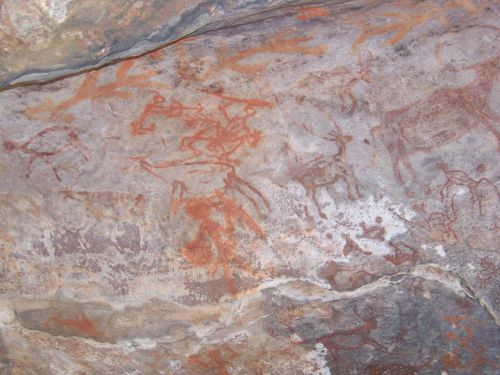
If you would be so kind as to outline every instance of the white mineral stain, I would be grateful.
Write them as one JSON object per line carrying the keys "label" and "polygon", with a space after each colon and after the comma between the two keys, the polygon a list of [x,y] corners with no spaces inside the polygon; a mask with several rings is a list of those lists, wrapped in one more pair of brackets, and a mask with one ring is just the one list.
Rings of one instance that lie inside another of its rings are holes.
{"label": "white mineral stain", "polygon": [[156,341],[150,339],[144,338],[137,338],[130,341],[119,341],[118,343],[125,351],[129,352],[133,352],[137,350],[141,351],[144,350],[150,350],[155,348],[158,344]]}
{"label": "white mineral stain", "polygon": [[67,15],[67,5],[73,0],[39,0],[39,5],[49,17],[55,20],[56,22],[61,23],[66,19]]}
{"label": "white mineral stain", "polygon": [[308,375],[332,375],[327,365],[326,357],[327,355],[327,350],[322,343],[317,343],[314,350],[306,354],[305,358],[314,365],[310,367],[308,366],[304,368],[304,373]]}
{"label": "white mineral stain", "polygon": [[290,336],[290,340],[295,343],[300,343],[302,342],[302,338],[298,335],[295,333],[294,333]]}
{"label": "white mineral stain", "polygon": [[[342,248],[345,244],[345,236],[347,235],[356,242],[359,247],[374,254],[379,256],[391,253],[393,250],[387,243],[394,237],[405,233],[407,229],[404,222],[398,215],[408,220],[414,217],[415,213],[410,209],[402,204],[395,204],[387,197],[377,200],[371,195],[366,200],[346,201],[336,204],[330,196],[326,193],[321,197],[325,204],[329,199],[328,206],[323,209],[328,218],[324,228],[324,232],[332,233],[332,240],[337,247]],[[384,241],[362,237],[363,235],[362,222],[367,226],[379,225],[385,229]],[[381,222],[377,225],[377,218]]]}
{"label": "white mineral stain", "polygon": [[446,251],[445,253],[444,249],[442,245],[439,245],[435,246],[435,249],[438,255],[442,256],[440,257],[445,257],[446,255]]}
{"label": "white mineral stain", "polygon": [[0,329],[2,329],[7,326],[11,324],[16,320],[15,313],[13,307],[10,302],[6,301],[1,301],[0,304]]}

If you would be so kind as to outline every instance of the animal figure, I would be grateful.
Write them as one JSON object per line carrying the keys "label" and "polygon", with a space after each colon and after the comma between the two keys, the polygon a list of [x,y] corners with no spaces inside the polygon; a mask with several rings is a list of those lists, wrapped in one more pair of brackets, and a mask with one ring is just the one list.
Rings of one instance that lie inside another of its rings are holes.
{"label": "animal figure", "polygon": [[[372,308],[368,307],[365,316],[362,317],[356,305],[353,310],[355,316],[360,319],[361,322],[351,329],[341,330],[330,333],[320,337],[318,341],[322,343],[332,354],[338,361],[339,358],[338,351],[351,350],[358,349],[366,345],[376,348],[381,348],[381,345],[375,340],[370,337],[371,331],[377,329],[377,322]],[[353,341],[352,338],[358,338]]]}
{"label": "animal figure", "polygon": [[[371,83],[371,66],[374,59],[371,53],[366,54],[358,56],[358,61],[354,68],[351,66],[340,66],[328,71],[319,71],[308,74],[307,77],[299,82],[299,87],[311,89],[317,96],[318,87],[325,87],[320,93],[329,95],[333,92],[337,95],[340,101],[340,111],[351,114],[358,108],[358,100],[354,94],[354,88],[361,80],[367,84]],[[309,101],[316,106],[322,107],[317,98],[310,98]]]}
{"label": "animal figure", "polygon": [[58,172],[58,168],[54,165],[51,159],[63,153],[72,148],[78,152],[86,162],[90,159],[90,152],[86,145],[82,143],[75,129],[66,125],[62,126],[58,125],[54,125],[44,129],[36,133],[25,142],[16,142],[9,140],[3,140],[3,149],[8,153],[15,152],[23,153],[29,156],[28,164],[26,170],[26,177],[29,178],[32,172],[33,164],[38,158],[50,166],[57,180],[61,182],[61,178]]}
{"label": "animal figure", "polygon": [[442,202],[448,207],[453,207],[453,198],[452,191],[453,187],[460,186],[467,188],[470,195],[471,203],[473,207],[477,204],[480,213],[483,213],[483,201],[480,197],[480,187],[489,186],[496,194],[500,199],[500,195],[496,186],[493,182],[486,178],[482,178],[476,181],[465,172],[457,169],[450,169],[446,163],[440,163],[438,166],[444,173],[446,177],[446,181],[442,187],[440,193]]}
{"label": "animal figure", "polygon": [[[321,218],[327,218],[319,204],[317,197],[318,188],[333,186],[342,181],[346,184],[349,199],[354,200],[360,198],[361,196],[356,178],[346,159],[346,151],[347,143],[352,140],[352,136],[343,134],[339,126],[334,123],[334,129],[323,139],[336,143],[338,147],[336,154],[325,156],[321,155],[301,165],[291,167],[291,177],[302,185],[313,202]],[[289,146],[285,146],[284,150],[286,153],[290,150]],[[295,162],[299,161],[297,155],[295,155]]]}
{"label": "animal figure", "polygon": [[389,154],[396,181],[408,191],[402,172],[406,172],[414,180],[417,176],[409,157],[415,152],[429,152],[435,148],[460,138],[478,126],[484,126],[495,138],[500,150],[500,131],[495,123],[500,118],[489,109],[489,98],[495,80],[499,72],[498,67],[500,56],[462,69],[475,71],[476,78],[463,87],[447,89],[439,89],[427,97],[395,110],[385,113],[381,124],[371,129],[372,136],[383,143]]}

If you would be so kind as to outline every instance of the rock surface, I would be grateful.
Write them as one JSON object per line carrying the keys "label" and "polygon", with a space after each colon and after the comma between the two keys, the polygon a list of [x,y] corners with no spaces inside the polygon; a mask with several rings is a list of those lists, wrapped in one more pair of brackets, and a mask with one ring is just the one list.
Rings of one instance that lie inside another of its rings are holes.
{"label": "rock surface", "polygon": [[[187,38],[149,54],[55,82],[14,88],[1,92],[0,155],[0,374],[390,374],[497,374],[499,370],[499,232],[500,8],[495,1],[404,1],[285,8],[243,24]],[[92,45],[113,39],[83,37],[81,66],[91,64]],[[123,40],[145,40],[156,27],[154,22],[141,33],[123,34]],[[146,14],[128,13],[116,30]],[[62,71],[49,60],[50,72]],[[54,9],[56,2],[38,2]],[[3,10],[16,3],[3,1]],[[156,14],[159,26],[166,15]]]}
{"label": "rock surface", "polygon": [[339,0],[307,1],[299,0],[91,0],[0,0],[0,89],[19,83],[50,80],[72,73],[88,70],[125,57],[136,56],[172,42],[191,34],[197,34],[243,22],[248,22],[282,13],[282,8],[293,5],[334,3],[341,9],[344,3],[355,4],[355,1]]}

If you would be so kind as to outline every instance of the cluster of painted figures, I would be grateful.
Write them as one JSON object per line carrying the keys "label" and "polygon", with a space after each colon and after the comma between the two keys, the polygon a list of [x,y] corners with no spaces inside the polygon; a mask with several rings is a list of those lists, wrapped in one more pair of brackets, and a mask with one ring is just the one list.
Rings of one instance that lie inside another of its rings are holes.
{"label": "cluster of painted figures", "polygon": [[[222,274],[228,293],[239,293],[234,274],[239,270],[260,281],[275,271],[260,269],[238,253],[238,240],[241,230],[248,231],[258,241],[266,241],[266,235],[261,223],[272,208],[268,198],[253,184],[238,173],[246,155],[263,144],[265,133],[251,126],[258,113],[273,110],[277,103],[259,98],[240,97],[219,86],[204,86],[203,82],[224,70],[251,75],[259,74],[266,69],[267,63],[247,64],[251,57],[259,55],[291,54],[319,56],[328,49],[324,46],[305,46],[313,38],[292,36],[293,31],[287,29],[272,36],[262,44],[233,53],[223,46],[216,51],[217,63],[207,67],[189,55],[182,40],[175,47],[178,77],[190,82],[201,99],[195,103],[187,103],[177,99],[168,99],[165,93],[171,86],[153,80],[157,74],[153,69],[131,74],[137,60],[129,60],[118,64],[113,82],[100,84],[101,70],[87,73],[72,97],[58,103],[49,100],[25,110],[24,115],[33,120],[51,124],[24,140],[3,139],[3,151],[14,153],[26,160],[25,177],[30,178],[36,168],[47,168],[57,181],[61,182],[64,171],[57,161],[61,155],[72,153],[84,163],[92,157],[88,146],[81,140],[69,109],[85,101],[105,101],[111,99],[130,99],[135,92],[147,93],[149,98],[141,111],[128,126],[130,136],[139,139],[151,138],[164,145],[163,129],[174,124],[178,136],[175,150],[164,148],[164,155],[175,155],[160,160],[147,152],[130,156],[128,168],[156,179],[171,192],[170,214],[183,214],[198,227],[195,237],[186,242],[178,252],[194,267],[205,269],[208,275]],[[410,188],[424,186],[410,159],[417,153],[425,153],[459,139],[481,126],[500,148],[500,132],[496,125],[500,118],[489,106],[490,94],[498,77],[499,55],[460,69],[473,73],[474,79],[462,87],[439,89],[422,99],[383,114],[380,124],[370,129],[372,143],[365,141],[376,152],[379,144],[390,161],[395,180],[409,197],[417,195]],[[353,87],[359,83],[371,84],[373,56],[361,48],[371,37],[391,35],[386,44],[395,45],[416,27],[433,19],[447,26],[446,12],[458,7],[472,14],[479,10],[471,1],[450,1],[438,6],[422,5],[422,12],[379,14],[394,21],[380,25],[370,19],[356,19],[354,26],[361,28],[352,48],[360,57],[357,65],[335,67],[329,70],[311,73],[298,81],[298,87],[336,93],[342,114],[352,114],[360,107]],[[346,133],[322,102],[312,97],[297,97],[297,104],[314,107],[330,119],[331,129],[325,140],[335,145],[336,154],[305,160],[287,143],[282,144],[281,152],[290,162],[290,178],[303,186],[318,217],[328,219],[318,199],[318,191],[339,184],[344,185],[348,200],[363,198],[363,191],[347,158],[347,149],[354,136]],[[469,173],[441,162],[435,166],[442,172],[444,181],[438,193],[443,209],[431,213],[424,203],[414,205],[417,219],[398,218],[423,241],[453,245],[463,240],[456,226],[460,219],[457,207],[456,189],[466,189],[472,207],[482,215],[488,204],[488,194],[499,195],[496,185],[487,178],[474,179],[471,174],[481,175],[487,168],[482,164]],[[354,306],[353,313],[359,322],[354,328],[334,332],[318,339],[336,359],[340,353],[365,346],[380,347],[370,335],[378,326],[371,308],[360,311]],[[331,262],[325,276],[337,290],[348,290],[380,276],[354,265],[357,258],[373,256],[370,252],[360,248],[355,239],[345,235],[344,255],[354,259],[352,264]],[[453,368],[458,360],[458,346],[466,348],[477,363],[487,363],[481,353],[471,347],[472,333],[466,316],[449,316],[447,321],[451,327],[447,337],[456,349],[440,359],[444,367]],[[391,252],[382,259],[397,271],[400,266],[416,265],[421,258],[417,247],[406,243],[389,241]],[[192,365],[204,367],[215,366],[221,374],[226,373],[225,363],[239,355],[229,347],[223,347],[191,356]],[[365,369],[365,374],[380,374],[393,371],[411,374],[428,367],[429,363],[405,367],[397,364],[375,365]],[[380,217],[375,223],[361,223],[364,238],[385,242],[385,231]],[[304,21],[330,15],[326,8],[302,8],[297,10],[297,19]],[[209,191],[202,194],[194,192],[183,176],[199,176]],[[79,193],[64,189],[65,196],[78,197]],[[212,176],[218,176],[223,183],[214,187]],[[162,52],[157,50],[151,58],[162,58]],[[347,281],[342,278],[344,272],[350,275]],[[357,344],[346,344],[355,337]],[[485,230],[499,230],[496,225]],[[314,131],[306,127],[306,131],[314,135]],[[459,329],[460,337],[453,331]],[[183,171],[174,175],[173,170]]]}
{"label": "cluster of painted figures", "polygon": [[[271,208],[267,199],[257,188],[239,176],[237,171],[241,156],[260,145],[264,136],[261,131],[251,128],[251,121],[258,111],[272,109],[276,103],[256,98],[241,98],[225,92],[223,88],[198,88],[199,94],[219,100],[215,108],[206,109],[202,103],[186,104],[174,99],[167,100],[160,91],[170,86],[150,80],[156,75],[153,68],[137,74],[130,74],[135,60],[128,60],[118,65],[114,82],[99,85],[100,70],[88,73],[77,90],[69,99],[56,104],[49,100],[26,110],[25,115],[32,119],[47,121],[53,124],[22,141],[2,140],[5,152],[23,154],[27,158],[26,177],[30,177],[36,165],[47,164],[57,180],[61,181],[59,166],[52,160],[62,153],[74,152],[85,161],[90,159],[90,152],[72,125],[75,117],[66,111],[82,101],[115,98],[127,99],[133,95],[133,89],[152,93],[141,114],[130,125],[131,135],[138,137],[154,135],[165,121],[174,121],[187,134],[181,137],[178,146],[180,158],[152,161],[147,155],[135,155],[130,158],[139,171],[154,177],[171,186],[172,192],[171,210],[175,213],[181,208],[190,219],[200,224],[196,238],[186,244],[181,251],[182,255],[196,266],[205,266],[210,274],[222,270],[230,293],[238,292],[233,279],[233,267],[244,269],[255,277],[263,275],[237,254],[237,224],[242,225],[264,241],[265,234],[258,222],[228,191],[232,191],[248,201],[260,218]],[[438,90],[423,99],[384,114],[381,124],[371,129],[373,139],[382,143],[389,155],[396,180],[409,195],[413,195],[408,186],[418,186],[418,176],[410,160],[413,153],[426,152],[462,137],[475,127],[482,126],[493,135],[500,148],[500,133],[495,124],[500,118],[489,109],[489,96],[498,72],[500,57],[495,57],[462,69],[473,72],[476,78],[463,87]],[[301,97],[298,102],[316,107],[331,119],[333,129],[325,139],[336,144],[338,151],[333,155],[320,155],[311,160],[303,161],[286,143],[281,150],[293,163],[291,178],[303,186],[321,218],[327,218],[317,199],[317,190],[340,183],[345,184],[348,198],[353,200],[362,197],[359,185],[346,157],[346,148],[352,137],[344,132],[321,102],[314,99]],[[289,37],[290,30],[273,35],[261,45],[230,54],[224,47],[217,51],[218,62],[199,75],[193,69],[198,62],[188,57],[182,41],[176,46],[178,75],[191,81],[204,81],[215,73],[226,69],[245,74],[256,74],[265,69],[267,63],[245,64],[243,60],[262,54],[292,54],[321,55],[327,48],[323,46],[311,47],[302,46],[310,37]],[[424,205],[416,206],[424,221],[407,222],[428,238],[452,245],[459,240],[452,226],[456,219],[453,195],[454,187],[468,188],[472,202],[482,210],[481,191],[497,188],[486,178],[475,180],[464,171],[451,168],[444,163],[439,166],[447,179],[440,191],[445,211],[427,213]],[[371,83],[370,67],[373,59],[370,53],[365,53],[355,70],[344,66],[310,74],[299,82],[299,86],[320,85],[318,89],[336,92],[341,102],[340,111],[353,113],[358,104],[352,88],[360,81]],[[394,14],[387,15],[402,21],[384,26],[369,26],[359,34],[352,48],[357,51],[370,35],[397,33],[387,43],[396,44],[414,27],[436,16],[436,8],[421,18]],[[191,173],[223,175],[224,185],[203,196],[192,196],[184,181],[165,178],[160,171],[183,167]],[[395,252],[386,259],[394,264],[417,259],[417,249],[401,250],[403,245],[390,243]],[[300,21],[329,14],[321,8],[300,8],[297,16]],[[460,5],[469,12],[476,11],[471,3],[464,1]],[[435,121],[418,121],[432,116]],[[161,57],[161,51],[157,51],[153,57]]]}

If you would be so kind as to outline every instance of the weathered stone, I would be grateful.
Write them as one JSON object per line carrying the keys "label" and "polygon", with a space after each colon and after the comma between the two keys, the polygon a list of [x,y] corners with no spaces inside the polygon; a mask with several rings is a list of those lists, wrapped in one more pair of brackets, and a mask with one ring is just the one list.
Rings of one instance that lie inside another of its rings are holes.
{"label": "weathered stone", "polygon": [[[0,168],[0,372],[11,374],[449,374],[496,374],[499,370],[499,208],[500,80],[499,5],[492,1],[436,0],[333,4],[314,7],[286,7],[233,26],[186,38],[146,55],[53,82],[13,88],[0,93],[2,109]],[[129,29],[122,39],[139,43],[165,23],[160,13],[157,22],[143,26],[144,34]],[[130,15],[128,22],[138,22],[143,15]],[[125,43],[123,54],[136,53]],[[108,51],[101,59],[115,56]]]}
{"label": "weathered stone", "polygon": [[139,55],[177,40],[183,37],[229,26],[243,22],[248,22],[282,13],[282,7],[294,5],[299,6],[303,3],[309,5],[331,3],[337,4],[341,8],[356,3],[345,0],[331,0],[307,2],[299,0],[257,0],[253,1],[233,0],[89,0],[5,0],[0,2],[0,88],[19,83],[50,80],[72,73],[88,70],[122,58]]}

